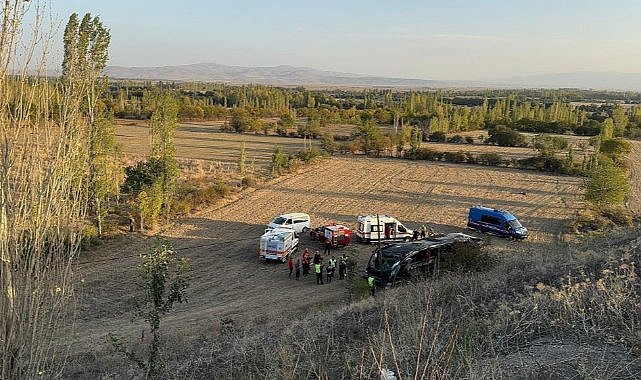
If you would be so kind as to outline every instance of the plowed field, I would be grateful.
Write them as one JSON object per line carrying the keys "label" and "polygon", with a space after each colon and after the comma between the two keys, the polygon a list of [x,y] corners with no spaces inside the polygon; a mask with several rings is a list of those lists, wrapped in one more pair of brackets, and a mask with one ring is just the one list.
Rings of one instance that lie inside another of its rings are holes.
{"label": "plowed field", "polygon": [[[186,219],[163,232],[179,253],[192,259],[193,271],[188,303],[180,305],[162,322],[167,333],[188,339],[217,331],[221,318],[231,318],[240,323],[254,321],[265,325],[286,324],[290,318],[343,304],[350,298],[343,281],[334,280],[330,285],[317,286],[311,275],[298,281],[288,279],[286,265],[260,263],[257,254],[258,239],[268,221],[279,213],[301,211],[311,214],[313,226],[333,221],[354,227],[357,214],[377,213],[394,215],[411,229],[426,223],[441,232],[464,230],[466,221],[466,209],[478,204],[511,210],[532,233],[527,241],[510,241],[492,238],[493,248],[506,254],[527,254],[533,250],[549,252],[550,259],[554,259],[557,236],[565,222],[581,205],[579,179],[535,172],[462,165],[361,158],[333,158],[314,165],[301,172],[273,180],[260,189],[243,193],[236,199]],[[79,306],[79,319],[73,336],[73,350],[77,352],[103,350],[102,337],[110,332],[129,337],[141,335],[142,325],[131,324],[133,290],[138,253],[146,251],[152,242],[135,234],[104,244],[85,256],[80,267],[84,281],[84,300]],[[362,269],[372,247],[358,244],[356,252]],[[301,247],[319,248],[305,236]]]}

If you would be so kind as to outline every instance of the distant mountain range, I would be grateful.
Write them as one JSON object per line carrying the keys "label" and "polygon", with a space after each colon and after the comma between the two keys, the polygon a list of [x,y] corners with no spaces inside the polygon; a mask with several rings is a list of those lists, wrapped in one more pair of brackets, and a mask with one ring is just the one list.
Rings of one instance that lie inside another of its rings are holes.
{"label": "distant mountain range", "polygon": [[236,84],[243,84],[247,83],[277,85],[357,86],[370,87],[376,86],[387,87],[434,88],[459,87],[477,87],[482,85],[469,81],[446,81],[382,77],[321,70],[310,68],[289,66],[285,65],[270,67],[252,67],[230,66],[213,63],[199,63],[186,65],[151,67],[134,67],[108,66],[104,71],[110,78],[119,79],[138,79],[184,81],[221,82]]}
{"label": "distant mountain range", "polygon": [[571,73],[560,73],[539,75],[523,76],[500,79],[491,81],[494,85],[511,87],[546,88],[575,88],[605,90],[616,90],[641,91],[641,74],[633,73],[607,72],[575,72]]}
{"label": "distant mountain range", "polygon": [[110,78],[119,79],[219,82],[235,84],[245,84],[249,83],[287,86],[342,86],[381,87],[430,88],[490,88],[494,87],[507,88],[578,88],[585,89],[641,91],[641,74],[612,72],[583,72],[524,76],[497,79],[484,81],[450,80],[438,80],[395,78],[321,70],[311,68],[282,65],[271,67],[253,67],[231,66],[212,63],[200,63],[185,65],[150,67],[136,67],[108,66],[104,71]]}

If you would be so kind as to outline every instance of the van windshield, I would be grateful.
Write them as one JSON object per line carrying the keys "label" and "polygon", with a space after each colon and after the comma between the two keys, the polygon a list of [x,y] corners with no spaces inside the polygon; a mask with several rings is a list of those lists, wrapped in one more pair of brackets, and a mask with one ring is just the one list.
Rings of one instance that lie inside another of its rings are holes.
{"label": "van windshield", "polygon": [[514,229],[517,229],[523,227],[517,219],[513,219],[506,222]]}
{"label": "van windshield", "polygon": [[274,224],[281,225],[285,223],[287,219],[279,216],[280,217],[276,217],[272,222]]}

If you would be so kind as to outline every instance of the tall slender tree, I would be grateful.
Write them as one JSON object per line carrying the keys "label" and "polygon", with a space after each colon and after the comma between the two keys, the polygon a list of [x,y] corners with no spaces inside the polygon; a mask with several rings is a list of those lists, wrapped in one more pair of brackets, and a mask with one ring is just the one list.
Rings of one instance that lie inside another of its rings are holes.
{"label": "tall slender tree", "polygon": [[108,49],[110,41],[110,34],[98,17],[92,17],[90,13],[86,13],[79,24],[77,14],[73,13],[69,18],[63,37],[64,55],[62,66],[62,77],[68,93],[81,100],[83,113],[87,121],[89,141],[89,153],[88,184],[91,212],[95,216],[99,237],[103,232],[103,219],[107,211],[107,203],[109,198],[118,194],[118,181],[121,176],[122,166],[118,164],[115,140],[115,129],[112,114],[107,108],[104,100],[107,88],[107,79],[102,74],[108,58]]}
{"label": "tall slender tree", "polygon": [[[87,188],[84,181],[88,156],[88,142],[80,92],[46,79],[47,48],[43,46],[50,37],[42,29],[41,19],[46,18],[46,7],[32,7],[27,0],[2,1],[0,23],[0,247],[0,379],[58,378],[65,363],[65,347],[53,341],[62,334],[63,322],[71,317],[70,301],[74,299],[73,265],[78,254],[87,204]],[[24,17],[34,20],[27,35],[22,34]],[[65,39],[69,41],[73,32],[65,33]],[[68,56],[66,68],[68,73],[71,68]],[[34,66],[41,71],[32,76]]]}
{"label": "tall slender tree", "polygon": [[157,90],[152,95],[152,115],[150,120],[151,146],[151,158],[159,161],[161,169],[160,183],[162,194],[162,203],[167,219],[171,210],[172,201],[176,188],[179,171],[175,153],[174,138],[177,125],[178,115],[178,105],[175,98],[171,92]]}

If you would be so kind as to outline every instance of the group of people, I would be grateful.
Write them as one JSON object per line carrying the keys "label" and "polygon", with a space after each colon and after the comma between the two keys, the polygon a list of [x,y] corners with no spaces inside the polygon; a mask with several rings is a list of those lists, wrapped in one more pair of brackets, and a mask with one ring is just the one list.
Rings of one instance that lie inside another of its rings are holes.
{"label": "group of people", "polygon": [[435,234],[434,230],[430,227],[427,227],[424,225],[419,228],[414,230],[413,233],[413,240],[424,239],[427,235],[431,236]]}
{"label": "group of people", "polygon": [[301,256],[294,261],[293,257],[290,256],[288,260],[289,278],[291,279],[293,274],[295,274],[295,279],[299,281],[302,272],[302,276],[308,276],[310,272],[310,268],[315,273],[317,285],[323,285],[324,283],[323,273],[325,273],[325,281],[330,284],[333,279],[334,274],[338,266],[339,280],[345,279],[348,259],[344,252],[337,260],[333,255],[328,259],[327,263],[323,266],[323,258],[318,250],[316,251],[313,257],[310,254],[309,250],[306,248]]}

